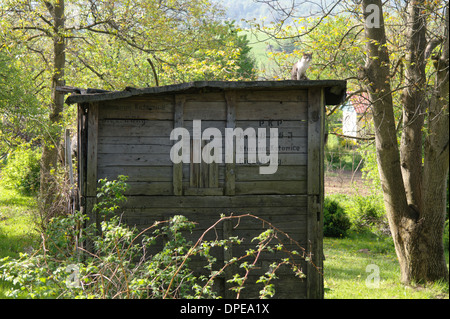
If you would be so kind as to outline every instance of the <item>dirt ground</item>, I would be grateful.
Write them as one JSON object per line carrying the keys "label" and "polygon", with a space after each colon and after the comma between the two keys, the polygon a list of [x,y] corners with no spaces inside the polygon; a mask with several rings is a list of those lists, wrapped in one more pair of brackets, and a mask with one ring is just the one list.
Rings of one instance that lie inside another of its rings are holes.
{"label": "dirt ground", "polygon": [[325,195],[340,194],[345,194],[352,195],[357,193],[362,194],[369,194],[370,190],[366,184],[366,181],[362,179],[362,173],[358,171],[357,172],[347,171],[325,171]]}

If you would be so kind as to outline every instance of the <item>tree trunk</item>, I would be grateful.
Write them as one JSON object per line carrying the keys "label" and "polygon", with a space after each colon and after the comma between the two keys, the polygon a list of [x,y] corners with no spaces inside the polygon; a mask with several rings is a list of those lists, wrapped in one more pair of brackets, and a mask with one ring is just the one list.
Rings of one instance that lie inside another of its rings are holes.
{"label": "tree trunk", "polygon": [[53,18],[54,27],[53,46],[54,50],[53,63],[53,71],[51,91],[51,104],[50,108],[48,137],[44,143],[41,164],[40,193],[40,206],[41,217],[44,221],[51,217],[54,213],[52,207],[58,192],[57,184],[54,171],[57,166],[58,150],[61,132],[60,122],[62,118],[62,114],[64,105],[64,95],[56,91],[56,87],[64,85],[65,51],[65,41],[64,32],[65,28],[64,7],[64,0],[59,0],[53,4],[45,2],[48,9]]}
{"label": "tree trunk", "polygon": [[424,208],[422,218],[423,222],[422,239],[428,261],[426,269],[424,269],[424,279],[433,281],[441,279],[448,281],[449,274],[444,256],[443,235],[446,210],[446,199],[447,179],[449,171],[449,71],[449,8],[447,3],[444,27],[444,42],[441,56],[435,58],[435,64],[436,73],[434,94],[429,108],[427,137],[425,142],[424,153]]}
{"label": "tree trunk", "polygon": [[[397,140],[390,83],[389,62],[381,0],[363,0],[363,9],[366,14],[368,5],[374,5],[379,8],[380,27],[372,27],[366,23],[365,28],[368,55],[365,70],[367,88],[373,108],[378,165],[386,210],[401,270],[401,279],[403,283],[408,284],[414,281],[433,281],[439,279],[448,279],[448,273],[446,269],[442,244],[443,216],[444,211],[441,206],[445,207],[445,182],[448,171],[448,143],[446,153],[443,142],[448,141],[448,127],[443,129],[446,120],[448,126],[448,107],[445,120],[445,111],[435,115],[433,124],[430,121],[430,132],[435,127],[436,131],[431,138],[430,145],[438,144],[439,151],[444,150],[443,154],[434,151],[435,156],[428,156],[435,166],[426,165],[422,175],[422,138],[424,93],[419,85],[424,74],[424,65],[420,61],[423,57],[425,26],[417,7],[418,1],[414,1],[410,10],[409,59],[419,59],[419,64],[409,65],[407,74],[410,87],[405,90],[404,130],[401,147],[399,151]],[[439,137],[439,142],[433,143]],[[444,164],[445,155],[447,159]],[[426,194],[422,195],[424,189]]]}
{"label": "tree trunk", "polygon": [[405,80],[406,87],[403,92],[403,128],[400,149],[402,175],[404,181],[408,204],[419,212],[423,211],[422,188],[422,156],[423,138],[422,130],[424,122],[424,112],[426,108],[425,90],[426,80],[425,66],[426,32],[426,22],[425,15],[421,12],[425,9],[422,4],[423,0],[412,0],[409,4],[408,8],[406,65]]}

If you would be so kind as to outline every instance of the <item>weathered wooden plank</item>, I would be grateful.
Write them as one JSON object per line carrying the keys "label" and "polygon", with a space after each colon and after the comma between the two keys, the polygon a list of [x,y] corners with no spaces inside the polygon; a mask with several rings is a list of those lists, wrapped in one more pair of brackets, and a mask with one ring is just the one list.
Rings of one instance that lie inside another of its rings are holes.
{"label": "weathered wooden plank", "polygon": [[310,102],[309,100],[308,139],[308,191],[308,195],[319,195],[320,187],[320,172],[322,156],[321,152],[323,141],[323,124],[322,126],[323,103],[322,92],[320,88],[318,89],[311,89],[309,94]]}
{"label": "weathered wooden plank", "polygon": [[[226,91],[225,96],[227,108],[227,117],[226,128],[236,128],[236,92],[232,91]],[[234,161],[231,163],[226,163],[225,170],[225,195],[235,195],[235,165]],[[230,152],[230,150],[227,150],[227,146],[225,144],[225,150],[224,155],[227,151]],[[233,154],[232,157],[234,160],[235,156]],[[233,147],[233,153],[236,152]]]}
{"label": "weathered wooden plank", "polygon": [[[170,142],[170,133],[173,128],[172,121],[131,120],[108,119],[99,121],[99,137],[105,139],[113,141],[123,141],[125,137],[144,140],[148,137],[158,137],[167,138]],[[245,130],[252,127],[257,134],[259,128],[278,128],[279,138],[307,137],[307,126],[304,122],[283,120],[255,120],[251,121],[239,121],[235,122],[235,126]],[[225,121],[202,120],[201,125],[202,134],[206,128],[212,127],[220,130],[222,137],[225,137],[225,128],[227,125]],[[174,127],[185,127],[192,136],[193,130],[193,121],[184,120],[183,124],[178,124]],[[266,137],[269,137],[269,130],[267,130]]]}
{"label": "weathered wooden plank", "polygon": [[[247,181],[243,182],[236,182],[235,189],[235,194],[242,195],[272,194],[306,194],[306,181]],[[223,188],[216,188],[206,187],[204,188],[195,188],[185,189],[185,195],[223,195]]]}
{"label": "weathered wooden plank", "polygon": [[242,119],[236,121],[236,126],[244,128],[248,127],[259,128],[274,128],[285,129],[292,128],[290,129],[299,128],[303,128],[303,134],[299,136],[307,136],[307,129],[308,125],[306,120],[299,121],[297,120],[291,120],[273,119],[265,120],[267,119],[255,120],[248,120]]}
{"label": "weathered wooden plank", "polygon": [[165,121],[134,119],[121,120],[115,119],[114,120],[108,119],[103,120],[99,121],[99,136],[104,137],[114,137],[131,136],[142,137],[153,136],[166,137],[170,140],[170,134],[174,126],[173,121]]}
{"label": "weathered wooden plank", "polygon": [[[289,119],[290,120],[274,119],[267,120],[265,119],[257,119],[249,120],[241,119],[235,121],[235,127],[239,127],[245,130],[245,129],[250,127],[255,129],[260,128],[276,128],[282,129],[292,128],[290,129],[299,128],[303,128],[303,134],[297,136],[307,136],[307,131],[308,125],[306,120],[302,121],[295,120]],[[202,130],[208,127],[214,127],[219,129],[222,131],[227,126],[227,122],[228,121],[216,118],[212,119],[203,119],[202,114],[198,114],[197,118],[194,120],[201,120],[201,124]],[[184,127],[191,131],[193,124],[193,120],[189,120],[185,119],[184,123]]]}
{"label": "weathered wooden plank", "polygon": [[124,205],[125,208],[173,208],[173,209],[186,207],[209,208],[228,208],[239,207],[243,208],[252,207],[306,207],[307,203],[307,196],[303,195],[258,195],[242,196],[237,195],[233,196],[215,196],[213,199],[208,197],[198,196],[175,196],[171,197],[163,196],[129,196],[126,203]]}
{"label": "weathered wooden plank", "polygon": [[307,166],[279,166],[275,174],[259,174],[259,166],[250,166],[236,165],[236,182],[249,181],[261,181],[265,180],[282,181],[306,181],[307,173]]}
{"label": "weathered wooden plank", "polygon": [[[158,166],[172,166],[172,162],[170,158],[170,152],[162,154],[154,153],[131,153],[127,154],[119,153],[102,153],[98,154],[99,167],[118,166],[149,166],[153,165]],[[278,162],[279,166],[290,165],[297,165],[302,166],[307,164],[307,154],[297,153],[291,154],[278,154]],[[230,178],[229,180],[231,184],[231,180],[235,174],[235,169],[231,168],[239,165],[250,166],[256,166],[265,165],[267,164],[253,163],[248,163],[247,154],[244,154],[244,163],[228,163]],[[222,160],[222,164],[225,160],[223,155]],[[233,161],[235,161],[234,157]]]}
{"label": "weathered wooden plank", "polygon": [[224,192],[223,188],[215,187],[194,188],[191,187],[185,187],[184,191],[184,195],[191,196],[200,196],[198,195],[205,196],[222,196]]}
{"label": "weathered wooden plank", "polygon": [[172,182],[172,177],[173,169],[169,166],[109,166],[105,167],[101,165],[98,169],[98,178],[106,178],[110,180],[114,180],[118,178],[119,175],[124,175],[128,176],[127,182]]}
{"label": "weathered wooden plank", "polygon": [[[236,165],[236,181],[306,181],[307,175],[306,166],[279,166],[277,172],[274,174],[259,174],[259,166],[240,165]],[[156,169],[155,173],[150,172],[148,173],[144,170],[150,170],[150,168],[143,167],[142,172],[140,167],[131,167],[129,168],[118,168],[120,172],[131,170],[130,176],[142,177],[145,182],[146,176],[149,173],[149,180],[154,173],[156,178],[164,178],[164,173],[159,174],[157,171],[166,167],[152,167],[151,170]],[[218,166],[218,181],[223,183],[225,176],[225,167],[223,164]],[[183,176],[189,176],[189,169],[188,164],[183,166]],[[137,169],[139,173],[133,174],[132,168]],[[187,179],[183,180],[187,182]]]}
{"label": "weathered wooden plank", "polygon": [[154,153],[163,154],[169,154],[172,147],[172,145],[167,145],[155,143],[153,144],[116,144],[102,143],[98,143],[98,154],[136,154],[145,153],[156,154]]}
{"label": "weathered wooden plank", "polygon": [[[275,293],[273,299],[303,299],[307,298],[307,294],[306,281],[302,279],[296,277],[292,274],[288,275],[280,275],[279,278],[273,281]],[[264,286],[260,283],[256,283],[260,276],[256,275],[250,277],[246,282],[246,289],[243,289],[240,298],[245,299],[255,299],[260,298],[259,292]],[[234,300],[235,295],[231,296]]]}
{"label": "weathered wooden plank", "polygon": [[152,195],[174,195],[173,187],[171,182],[127,182],[129,187],[123,194],[127,196],[131,195],[133,196]]}
{"label": "weathered wooden plank", "polygon": [[257,181],[239,182],[237,181],[235,186],[236,190],[236,194],[240,195],[263,194],[306,194],[306,181]]}
{"label": "weathered wooden plank", "polygon": [[87,129],[88,133],[87,154],[87,163],[86,165],[87,175],[86,196],[95,196],[97,187],[97,171],[98,155],[97,151],[98,128],[98,115],[99,111],[98,107],[98,103],[93,103],[89,105]]}
{"label": "weathered wooden plank", "polygon": [[[290,255],[285,252],[273,251],[275,252],[261,252],[255,266],[259,268],[254,270],[253,275],[263,274],[268,271],[268,266],[272,263],[278,261],[279,263],[282,259],[291,257],[294,255]],[[258,232],[248,234],[248,237],[245,237],[246,241],[235,247],[234,251],[234,255],[238,257],[245,256],[247,251],[251,249],[257,250],[256,244],[259,242],[256,238],[252,243],[250,241],[261,234],[264,230],[262,229]],[[306,240],[298,245],[287,245],[285,242],[285,248],[297,252],[302,255],[306,245]],[[294,256],[297,258],[290,258],[291,261],[295,261],[297,264],[302,266],[305,273],[306,273],[307,266],[305,262],[298,256]],[[242,260],[251,260],[252,263],[256,258],[256,254],[254,254]],[[285,269],[290,271],[281,271],[281,274],[293,271],[286,267]],[[272,241],[272,247],[278,243],[276,239]],[[260,272],[263,268],[267,269],[264,272]],[[282,235],[277,235],[282,238]]]}
{"label": "weathered wooden plank", "polygon": [[187,102],[225,102],[224,93],[221,91],[217,92],[202,92],[202,94],[196,94],[198,93],[193,94],[189,94],[189,93],[185,94]]}
{"label": "weathered wooden plank", "polygon": [[[169,139],[159,138],[144,140],[140,138],[133,137],[120,139],[114,138],[106,138],[104,137],[99,139],[98,144],[98,153],[110,154],[153,153],[168,154],[173,146],[171,141]],[[267,153],[276,151],[280,154],[289,153],[306,153],[307,147],[307,137],[291,137],[285,136],[280,138],[278,142],[279,144],[277,149],[269,149],[269,142],[266,143],[266,148],[261,148],[260,152],[265,152]],[[257,143],[255,148],[249,148],[247,141],[244,144],[244,154],[247,154],[251,150],[255,151],[258,155]],[[221,140],[223,152],[224,153],[225,138],[224,136]]]}
{"label": "weathered wooden plank", "polygon": [[288,102],[307,102],[307,90],[294,90],[296,91],[288,90],[273,91],[267,90],[255,90],[253,91],[242,91],[237,94],[238,101],[260,101],[281,102],[279,101]]}
{"label": "weathered wooden plank", "polygon": [[[300,166],[307,165],[307,154],[298,153],[294,153],[292,154],[279,154],[278,157],[278,163],[279,167],[285,165],[289,165],[291,166],[296,165]],[[234,164],[237,166],[239,165],[252,166],[258,166],[258,168],[261,164],[259,163],[248,163],[248,158],[246,157],[248,156],[244,157],[244,163],[238,163]]]}
{"label": "weathered wooden plank", "polygon": [[[202,154],[202,150],[208,142],[204,140],[200,140],[198,136],[194,136],[194,138],[191,142],[191,161],[189,165],[189,188],[219,188],[219,182],[218,163],[214,162],[212,163],[208,163],[204,162],[202,158],[194,159],[193,152],[198,152]],[[208,193],[204,192],[204,194],[219,195],[223,195],[222,190],[220,193],[214,192]],[[195,191],[188,193],[191,194],[195,194]],[[202,163],[195,163],[200,160]]]}
{"label": "weathered wooden plank", "polygon": [[202,177],[202,169],[203,163],[201,157],[202,156],[201,151],[203,142],[201,139],[200,133],[194,133],[190,141],[191,148],[190,157],[190,163],[189,182],[190,182],[189,186],[194,188],[195,187],[204,187]]}
{"label": "weathered wooden plank", "polygon": [[[275,120],[253,120],[251,121],[235,121],[235,125],[231,128],[235,129],[236,127],[241,129],[244,131],[249,128],[254,130],[255,134],[255,137],[258,137],[258,128],[265,128],[266,130],[263,137],[279,137],[279,139],[288,139],[296,137],[307,137],[307,122],[301,121]],[[224,121],[201,120],[200,126],[202,134],[206,128],[216,128],[220,131],[222,138],[225,138],[226,133],[225,128],[230,126]],[[193,133],[193,121],[189,121],[185,120],[182,126],[187,129],[191,136]],[[269,128],[278,128],[278,136],[270,132]]]}
{"label": "weathered wooden plank", "polygon": [[[150,218],[158,218],[176,215],[187,215],[198,220],[205,220],[209,223],[215,223],[214,219],[219,219],[221,214],[228,216],[232,215],[235,216],[250,214],[256,215],[270,222],[290,220],[299,220],[306,223],[307,217],[307,203],[297,206],[286,206],[289,202],[284,201],[280,202],[280,206],[275,207],[271,206],[260,206],[244,207],[240,206],[220,207],[201,207],[193,205],[187,205],[184,207],[179,206],[173,207],[169,206],[165,207],[129,207],[134,205],[128,201],[123,205],[122,210],[131,216],[146,216]],[[262,222],[256,220],[252,217],[243,217],[242,220],[252,220],[254,226],[256,223],[263,224]],[[233,225],[241,224],[237,217],[233,221]],[[174,197],[161,196],[167,201],[171,201]],[[153,197],[151,196],[140,196],[141,198],[146,197]],[[270,197],[275,195],[266,195]],[[197,198],[201,198],[200,194]],[[184,196],[188,198],[192,196]],[[154,198],[159,197],[154,195]]]}
{"label": "weathered wooden plank", "polygon": [[260,102],[237,102],[236,113],[236,120],[271,120],[275,119],[280,120],[307,120],[307,102],[266,102],[262,101]]}
{"label": "weathered wooden plank", "polygon": [[[282,101],[269,102],[267,101],[236,101],[236,119],[241,120],[297,120],[301,121],[307,119],[307,106],[306,102]],[[225,119],[227,114],[225,102],[187,102],[187,106],[185,116],[185,120],[203,119],[208,120],[221,119]]]}
{"label": "weathered wooden plank", "polygon": [[[208,187],[214,188],[218,188],[219,186],[219,168],[217,163],[212,163],[207,165],[208,171]],[[223,195],[223,191],[222,194],[220,195]]]}
{"label": "weathered wooden plank", "polygon": [[[173,182],[173,195],[182,195],[183,191],[183,163],[173,163],[172,184]],[[186,99],[184,95],[177,95],[175,98],[174,123],[173,121],[174,128],[179,126],[183,124],[184,118],[184,108]],[[169,152],[170,155],[170,149]]]}
{"label": "weathered wooden plank", "polygon": [[[173,109],[173,98],[169,95],[167,96],[161,96],[155,97],[149,96],[141,97],[137,96],[128,98],[111,100],[100,102],[109,109],[116,106],[120,107],[129,112],[136,113],[143,110],[151,110],[156,111],[165,110],[170,113]],[[169,105],[169,109],[165,108]]]}
{"label": "weathered wooden plank", "polygon": [[[295,214],[295,208],[282,207],[274,214],[267,213],[267,210],[255,210],[255,215],[265,220],[266,222],[250,217],[244,217],[230,220],[233,230],[233,236],[237,236],[245,230],[247,240],[251,240],[256,235],[269,228],[273,225],[279,231],[294,235],[293,240],[306,240],[306,231],[307,223],[305,214]],[[203,232],[217,222],[220,218],[219,213],[214,211],[213,215],[209,209],[179,209],[174,212],[163,208],[149,210],[124,210],[121,214],[123,220],[134,221],[128,225],[137,225],[152,224],[156,221],[166,220],[175,215],[183,215],[189,220],[196,223],[195,227],[196,231]],[[286,243],[290,243],[290,239],[285,239],[281,236],[278,238]],[[217,224],[216,229],[222,229],[224,222]],[[247,241],[246,245],[252,243]],[[215,230],[210,231],[215,233]],[[285,212],[291,212],[290,214]]]}
{"label": "weathered wooden plank", "polygon": [[99,167],[118,166],[172,166],[173,164],[170,158],[170,154],[155,154],[144,153],[140,154],[98,154]]}
{"label": "weathered wooden plank", "polygon": [[224,99],[221,101],[187,101],[185,107],[185,119],[190,121],[199,119],[204,120],[226,120],[226,104]]}
{"label": "weathered wooden plank", "polygon": [[[308,210],[307,237],[309,245],[308,252],[311,256],[311,260],[315,266],[320,268],[323,264],[322,237],[319,233],[322,215],[321,194],[323,180],[323,145],[324,123],[324,97],[322,88],[309,89],[308,98],[309,107],[308,112],[308,179],[307,183],[308,195]],[[307,282],[308,298],[323,298],[323,278],[310,263],[309,263]]]}
{"label": "weathered wooden plank", "polygon": [[86,207],[83,202],[86,195],[87,171],[86,167],[87,163],[87,141],[88,137],[87,130],[87,116],[85,112],[85,105],[80,105],[79,103],[78,108],[77,138],[78,138],[77,146],[78,162],[77,166],[78,174],[77,179],[78,179],[77,183],[80,207],[79,208],[81,213],[86,214]]}
{"label": "weathered wooden plank", "polygon": [[170,140],[170,136],[158,137],[151,137],[145,136],[147,137],[135,136],[100,136],[98,139],[99,144],[130,145],[166,145],[172,147],[174,141]]}
{"label": "weathered wooden plank", "polygon": [[174,107],[173,100],[169,97],[161,98],[121,99],[102,102],[101,104],[104,111],[99,113],[99,119],[135,119],[158,120],[172,120]]}

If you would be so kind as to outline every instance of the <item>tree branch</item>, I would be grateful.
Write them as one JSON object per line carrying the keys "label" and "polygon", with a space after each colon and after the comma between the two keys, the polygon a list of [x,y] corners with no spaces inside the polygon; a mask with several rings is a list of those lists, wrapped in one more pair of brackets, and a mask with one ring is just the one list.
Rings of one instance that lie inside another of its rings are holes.
{"label": "tree branch", "polygon": [[333,132],[330,132],[328,133],[339,137],[351,139],[366,141],[370,141],[375,140],[375,137],[358,137],[346,135]]}
{"label": "tree branch", "polygon": [[157,87],[159,86],[159,82],[157,73],[154,65],[150,58],[147,58],[147,60],[149,63],[152,69],[155,81],[155,83]]}

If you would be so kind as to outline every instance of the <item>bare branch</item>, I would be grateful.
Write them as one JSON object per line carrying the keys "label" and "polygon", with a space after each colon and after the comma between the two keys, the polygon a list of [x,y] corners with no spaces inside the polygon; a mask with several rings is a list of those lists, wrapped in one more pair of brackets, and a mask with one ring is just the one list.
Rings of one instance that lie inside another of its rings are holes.
{"label": "bare branch", "polygon": [[329,134],[330,134],[343,138],[359,140],[364,141],[371,141],[375,140],[375,137],[363,137],[351,136],[337,133],[333,132],[329,132]]}
{"label": "bare branch", "polygon": [[156,70],[154,65],[150,58],[147,58],[147,60],[149,63],[152,69],[155,81],[156,86],[159,86],[159,82]]}

